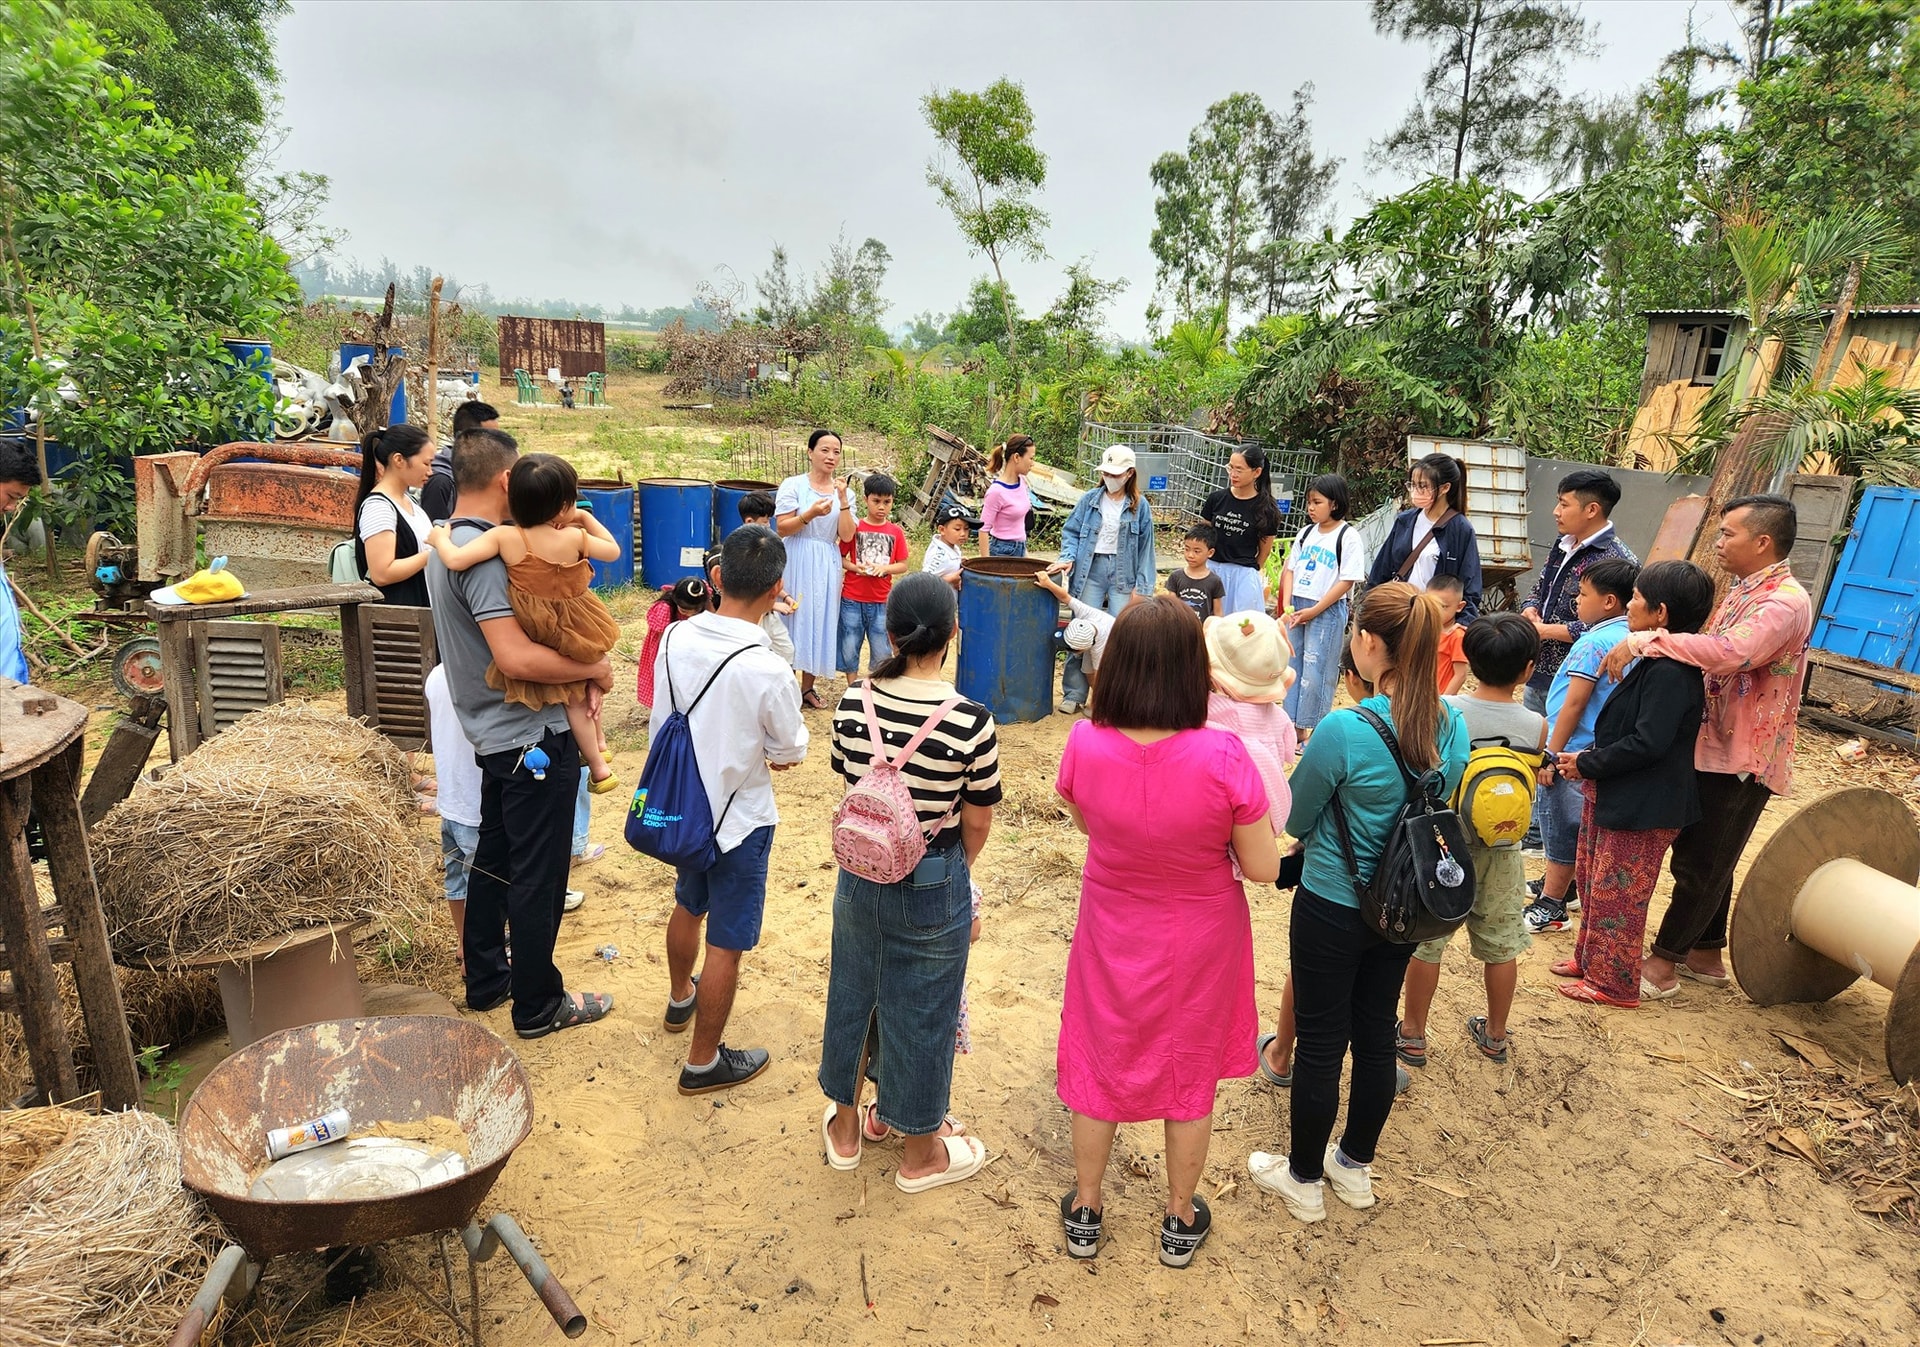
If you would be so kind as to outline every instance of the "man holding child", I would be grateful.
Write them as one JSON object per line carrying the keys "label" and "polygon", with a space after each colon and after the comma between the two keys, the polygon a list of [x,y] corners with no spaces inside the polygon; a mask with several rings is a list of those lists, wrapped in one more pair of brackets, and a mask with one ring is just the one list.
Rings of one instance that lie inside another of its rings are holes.
{"label": "man holding child", "polygon": [[[536,710],[508,701],[486,681],[489,664],[508,678],[547,683],[587,682],[589,707],[595,715],[612,678],[608,659],[583,665],[533,641],[520,626],[509,601],[506,565],[496,558],[454,573],[435,555],[430,556],[426,573],[450,698],[481,769],[479,831],[467,891],[463,944],[467,1006],[485,1012],[512,1001],[512,1022],[519,1037],[528,1039],[602,1019],[613,1007],[610,994],[568,993],[552,955],[566,897],[580,759],[562,704]],[[508,518],[508,474],[519,455],[514,438],[499,430],[476,429],[463,434],[454,447],[453,470],[457,494],[450,523],[455,544],[465,544]],[[509,931],[515,948],[510,963],[506,952]]]}

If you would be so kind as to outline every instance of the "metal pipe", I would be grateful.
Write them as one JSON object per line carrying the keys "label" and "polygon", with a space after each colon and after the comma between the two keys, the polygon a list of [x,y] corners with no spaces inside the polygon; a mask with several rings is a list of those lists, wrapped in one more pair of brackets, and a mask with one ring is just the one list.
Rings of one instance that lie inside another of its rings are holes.
{"label": "metal pipe", "polygon": [[472,1262],[484,1262],[491,1258],[497,1247],[505,1247],[567,1338],[577,1338],[585,1332],[587,1322],[570,1295],[553,1275],[544,1260],[511,1216],[502,1212],[489,1219],[484,1226],[470,1223],[460,1234]]}
{"label": "metal pipe", "polygon": [[260,1266],[250,1261],[241,1246],[229,1244],[220,1252],[170,1340],[169,1347],[197,1347],[222,1303],[237,1303],[251,1293],[260,1275]]}

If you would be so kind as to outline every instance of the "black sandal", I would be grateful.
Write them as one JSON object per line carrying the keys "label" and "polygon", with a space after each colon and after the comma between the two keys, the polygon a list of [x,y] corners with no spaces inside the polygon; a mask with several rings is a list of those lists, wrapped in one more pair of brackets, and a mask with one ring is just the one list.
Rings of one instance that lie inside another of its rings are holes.
{"label": "black sandal", "polygon": [[560,1030],[592,1023],[605,1017],[612,1010],[613,1000],[610,994],[587,992],[579,993],[580,1001],[576,1002],[572,993],[565,994],[558,1010],[550,1023],[531,1029],[515,1029],[520,1039],[535,1039]]}
{"label": "black sandal", "polygon": [[1091,1258],[1097,1255],[1102,1234],[1103,1214],[1089,1207],[1073,1207],[1078,1188],[1070,1188],[1061,1199],[1060,1208],[1069,1256],[1079,1259]]}

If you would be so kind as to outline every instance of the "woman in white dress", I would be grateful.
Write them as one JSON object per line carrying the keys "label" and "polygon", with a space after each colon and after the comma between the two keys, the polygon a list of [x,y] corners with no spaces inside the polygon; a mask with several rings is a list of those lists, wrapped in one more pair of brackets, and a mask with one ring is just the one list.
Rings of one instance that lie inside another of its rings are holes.
{"label": "woman in white dress", "polygon": [[799,607],[784,618],[795,648],[794,665],[800,671],[803,706],[817,710],[827,709],[824,699],[813,689],[817,677],[833,677],[837,668],[838,609],[841,586],[841,570],[838,543],[852,539],[858,524],[847,485],[833,478],[843,452],[840,438],[829,430],[815,429],[808,440],[810,471],[781,482],[775,502],[775,526],[786,546],[785,592]]}

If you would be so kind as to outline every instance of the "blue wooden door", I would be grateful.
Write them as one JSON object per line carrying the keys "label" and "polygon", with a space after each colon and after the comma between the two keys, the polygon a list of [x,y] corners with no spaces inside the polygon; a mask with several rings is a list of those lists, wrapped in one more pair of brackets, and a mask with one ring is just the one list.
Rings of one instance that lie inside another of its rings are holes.
{"label": "blue wooden door", "polygon": [[1916,641],[1916,625],[1920,623],[1920,489],[1872,487],[1865,491],[1817,621],[1812,643],[1816,648],[1891,668],[1920,673],[1920,641]]}

